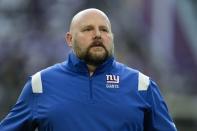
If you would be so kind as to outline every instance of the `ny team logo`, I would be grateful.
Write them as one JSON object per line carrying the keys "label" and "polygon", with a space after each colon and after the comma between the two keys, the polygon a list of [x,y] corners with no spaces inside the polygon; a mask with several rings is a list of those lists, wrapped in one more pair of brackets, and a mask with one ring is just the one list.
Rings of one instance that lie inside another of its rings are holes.
{"label": "ny team logo", "polygon": [[120,77],[117,75],[106,75],[106,88],[119,88]]}

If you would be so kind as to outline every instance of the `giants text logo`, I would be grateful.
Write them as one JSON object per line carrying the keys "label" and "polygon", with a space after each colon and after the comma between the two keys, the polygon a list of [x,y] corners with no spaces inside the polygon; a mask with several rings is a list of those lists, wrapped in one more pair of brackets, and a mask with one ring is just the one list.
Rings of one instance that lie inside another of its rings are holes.
{"label": "giants text logo", "polygon": [[106,75],[106,87],[109,88],[119,88],[119,85],[120,79],[118,75]]}

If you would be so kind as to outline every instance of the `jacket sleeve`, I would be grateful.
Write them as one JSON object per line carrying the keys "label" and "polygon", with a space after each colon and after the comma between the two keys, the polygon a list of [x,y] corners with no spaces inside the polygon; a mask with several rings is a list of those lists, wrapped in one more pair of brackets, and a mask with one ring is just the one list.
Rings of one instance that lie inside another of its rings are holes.
{"label": "jacket sleeve", "polygon": [[32,93],[31,82],[30,80],[29,80],[24,87],[16,103],[13,107],[9,113],[0,123],[0,131],[34,131],[36,126],[36,125],[33,120],[34,114],[33,115],[34,105],[34,94]]}
{"label": "jacket sleeve", "polygon": [[145,117],[145,123],[144,121],[145,127],[145,131],[177,131],[177,130],[173,121],[168,111],[167,105],[166,104],[159,90],[158,86],[154,82],[150,80],[150,82],[149,86],[147,90],[147,96],[148,102],[150,105],[150,109],[146,112]]}

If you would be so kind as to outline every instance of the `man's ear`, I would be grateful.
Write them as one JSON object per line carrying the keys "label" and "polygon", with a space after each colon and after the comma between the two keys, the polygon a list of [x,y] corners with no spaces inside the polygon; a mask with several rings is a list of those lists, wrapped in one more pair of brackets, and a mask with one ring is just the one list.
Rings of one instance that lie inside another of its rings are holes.
{"label": "man's ear", "polygon": [[72,47],[72,34],[69,32],[67,32],[65,36],[65,38],[66,42],[69,47]]}

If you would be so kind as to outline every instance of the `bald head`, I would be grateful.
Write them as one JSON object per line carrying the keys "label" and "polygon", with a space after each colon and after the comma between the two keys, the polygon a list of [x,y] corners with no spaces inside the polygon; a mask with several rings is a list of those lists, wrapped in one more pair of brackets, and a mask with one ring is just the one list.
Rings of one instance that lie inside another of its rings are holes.
{"label": "bald head", "polygon": [[97,66],[101,64],[110,57],[113,56],[114,52],[113,34],[111,30],[111,25],[109,20],[105,13],[97,9],[92,8],[81,11],[74,16],[71,22],[70,29],[70,31],[66,33],[66,41],[69,47],[71,47],[78,58],[85,61],[88,65],[95,68]]}
{"label": "bald head", "polygon": [[[75,28],[77,28],[80,23],[82,24],[83,21],[88,19],[89,20],[99,17],[105,21],[110,28],[111,31],[111,24],[106,14],[100,10],[98,9],[92,8],[88,8],[90,9],[86,9],[81,11],[74,16],[71,22],[70,27],[70,32],[73,32]],[[89,19],[90,18],[92,19]]]}

